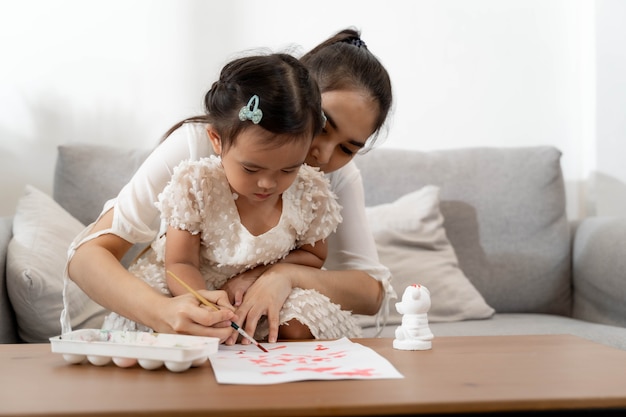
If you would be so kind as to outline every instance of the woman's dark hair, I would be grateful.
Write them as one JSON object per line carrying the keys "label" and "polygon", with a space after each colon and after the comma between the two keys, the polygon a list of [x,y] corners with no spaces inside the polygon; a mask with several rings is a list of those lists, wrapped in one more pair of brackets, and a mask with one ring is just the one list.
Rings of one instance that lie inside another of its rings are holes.
{"label": "woman's dark hair", "polygon": [[389,74],[376,56],[372,54],[360,37],[360,32],[354,29],[348,28],[339,32],[304,55],[300,60],[309,70],[312,76],[316,79],[322,93],[329,91],[344,90],[360,90],[366,92],[378,103],[379,113],[370,143],[373,144],[386,120],[392,104],[392,89]]}
{"label": "woman's dark hair", "polygon": [[[258,107],[262,112],[262,117],[257,125],[274,134],[271,140],[275,141],[275,135],[281,135],[285,142],[303,137],[312,138],[320,133],[323,127],[320,92],[316,81],[301,62],[289,54],[277,53],[273,54],[249,56],[236,59],[230,62],[223,67],[218,81],[214,82],[211,88],[204,97],[204,106],[206,114],[188,118],[178,123],[168,130],[162,140],[166,138],[175,130],[187,122],[195,122],[210,123],[221,136],[223,146],[227,148],[232,146],[238,134],[247,128],[254,125],[250,120],[240,120],[239,115],[240,110],[247,105],[253,96],[258,96]],[[271,142],[272,145],[281,146],[281,142]]]}

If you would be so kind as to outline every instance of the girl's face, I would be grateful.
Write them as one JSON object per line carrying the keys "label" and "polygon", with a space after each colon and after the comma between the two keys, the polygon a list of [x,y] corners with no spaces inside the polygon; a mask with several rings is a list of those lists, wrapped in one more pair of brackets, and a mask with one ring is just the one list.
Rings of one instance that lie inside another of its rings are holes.
{"label": "girl's face", "polygon": [[328,121],[322,133],[314,138],[305,163],[319,168],[326,173],[332,172],[346,165],[366,144],[367,139],[373,134],[378,113],[378,105],[369,95],[357,90],[336,90],[322,93],[322,107]]}
{"label": "girl's face", "polygon": [[218,134],[209,126],[208,131],[215,153],[221,156],[222,163],[228,181],[233,192],[237,193],[240,198],[246,198],[249,203],[254,204],[275,203],[283,192],[291,186],[295,179],[300,167],[304,163],[309,147],[309,140],[305,139],[290,141],[278,147],[272,146],[268,147],[266,139],[273,135],[259,126],[252,126],[241,132],[233,145],[226,149],[223,148]]}

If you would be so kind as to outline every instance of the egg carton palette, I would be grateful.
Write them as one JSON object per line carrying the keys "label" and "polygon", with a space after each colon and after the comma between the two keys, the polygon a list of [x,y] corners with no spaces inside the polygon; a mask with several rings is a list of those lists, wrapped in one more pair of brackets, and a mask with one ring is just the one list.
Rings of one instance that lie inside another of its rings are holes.
{"label": "egg carton palette", "polygon": [[125,368],[137,365],[145,369],[152,370],[165,366],[169,370],[173,372],[183,372],[190,368],[199,366],[206,362],[209,355],[218,351],[219,338],[172,334],[92,329],[81,329],[50,338],[52,352],[62,354],[65,361],[75,364],[88,363],[97,366],[105,366],[112,362],[119,367]]}

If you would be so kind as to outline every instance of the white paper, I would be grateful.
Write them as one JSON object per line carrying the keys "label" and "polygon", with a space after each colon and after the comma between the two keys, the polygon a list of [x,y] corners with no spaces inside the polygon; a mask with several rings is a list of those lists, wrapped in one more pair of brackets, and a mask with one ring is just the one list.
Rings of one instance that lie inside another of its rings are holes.
{"label": "white paper", "polygon": [[389,361],[371,349],[346,338],[330,341],[291,342],[270,344],[262,344],[269,352],[264,352],[254,345],[238,345],[230,346],[220,345],[218,352],[210,355],[209,357],[217,382],[224,384],[239,384],[262,385],[307,380],[370,379],[395,379],[404,378]]}

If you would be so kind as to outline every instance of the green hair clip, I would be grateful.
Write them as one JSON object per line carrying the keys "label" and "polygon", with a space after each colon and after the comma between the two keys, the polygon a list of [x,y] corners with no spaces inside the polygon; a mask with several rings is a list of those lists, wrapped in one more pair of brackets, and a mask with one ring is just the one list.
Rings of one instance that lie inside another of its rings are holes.
{"label": "green hair clip", "polygon": [[251,120],[254,124],[258,124],[262,120],[263,113],[259,107],[260,98],[256,95],[253,95],[248,102],[246,106],[242,107],[239,113],[239,119],[242,121]]}

